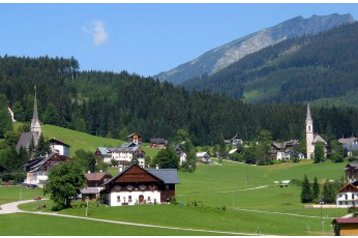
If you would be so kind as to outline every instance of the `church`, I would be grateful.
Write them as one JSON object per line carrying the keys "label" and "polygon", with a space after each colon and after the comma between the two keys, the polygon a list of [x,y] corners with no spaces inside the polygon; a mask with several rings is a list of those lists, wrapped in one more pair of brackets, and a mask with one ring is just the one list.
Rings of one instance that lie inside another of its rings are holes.
{"label": "church", "polygon": [[[314,157],[315,145],[318,143],[322,143],[326,146],[325,147],[327,146],[327,142],[319,135],[320,134],[314,133],[313,120],[311,114],[310,106],[311,105],[307,104],[306,124],[306,145],[307,159],[313,159]],[[324,152],[325,154],[325,158],[326,156],[326,148]]]}
{"label": "church", "polygon": [[21,147],[27,150],[27,152],[32,141],[33,141],[35,148],[38,144],[40,139],[41,133],[41,127],[38,114],[37,106],[36,87],[35,88],[34,106],[33,111],[33,116],[31,121],[30,132],[26,132],[22,133],[16,147],[18,153]]}

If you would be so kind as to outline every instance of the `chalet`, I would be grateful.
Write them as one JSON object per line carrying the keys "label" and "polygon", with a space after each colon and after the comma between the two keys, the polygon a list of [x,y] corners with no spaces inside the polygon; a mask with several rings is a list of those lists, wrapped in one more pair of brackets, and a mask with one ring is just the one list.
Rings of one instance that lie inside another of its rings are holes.
{"label": "chalet", "polygon": [[336,203],[337,207],[345,207],[358,206],[358,181],[354,181],[356,182],[346,184],[346,185],[341,188],[337,191],[336,199]]}
{"label": "chalet", "polygon": [[230,139],[224,140],[224,143],[229,145],[236,146],[241,145],[243,144],[243,140],[239,138],[237,134],[234,135],[236,136],[234,136]]}
{"label": "chalet", "polygon": [[51,153],[53,154],[38,157],[27,162],[24,166],[24,168],[27,173],[26,179],[25,179],[24,183],[25,185],[42,187],[46,182],[48,179],[48,174],[49,170],[58,164],[65,162],[70,160],[70,158],[66,156],[57,154],[58,153]]}
{"label": "chalet", "polygon": [[346,155],[350,157],[354,155],[353,154],[354,152],[358,152],[358,138],[354,137],[349,137],[351,138],[342,138],[338,139],[338,141],[344,148],[346,152]]}
{"label": "chalet", "polygon": [[[289,140],[291,141],[279,142],[273,142],[270,147],[269,152],[271,160],[275,160],[284,161],[291,159],[291,157],[293,154],[295,149],[298,145],[299,144],[298,140]],[[301,154],[299,158],[303,158],[305,156]]]}
{"label": "chalet", "polygon": [[95,154],[97,157],[101,157],[105,163],[110,164],[112,163],[112,159],[118,163],[118,166],[123,168],[129,166],[134,158],[136,158],[137,159],[140,166],[145,167],[145,163],[144,156],[145,158],[145,153],[141,148],[140,146],[134,143],[130,142],[128,142],[119,147],[114,148],[100,147],[97,148]]}
{"label": "chalet", "polygon": [[180,166],[184,164],[183,163],[187,161],[187,155],[182,147],[182,145],[178,144],[180,145],[176,145],[175,144],[174,149],[179,158],[179,164]]}
{"label": "chalet", "polygon": [[162,138],[151,138],[150,141],[150,147],[152,148],[165,149],[167,147],[168,141]]}
{"label": "chalet", "polygon": [[335,235],[338,236],[357,236],[358,234],[358,217],[350,217],[346,218],[342,217],[343,218],[335,218],[332,222],[333,227]]}
{"label": "chalet", "polygon": [[353,182],[354,181],[358,180],[358,162],[357,160],[348,163],[345,168],[345,174],[347,181]]}
{"label": "chalet", "polygon": [[142,139],[143,139],[142,135],[136,132],[133,133],[127,136],[128,140],[128,142],[131,142],[137,145],[141,144],[142,143]]}
{"label": "chalet", "polygon": [[113,177],[109,174],[105,172],[96,172],[92,173],[88,172],[85,176],[86,182],[86,187],[80,190],[83,201],[85,199],[95,199],[99,198],[100,192],[104,189],[104,185],[103,184],[108,181]]}
{"label": "chalet", "polygon": [[50,148],[54,153],[58,153],[59,155],[63,155],[69,157],[70,153],[70,145],[66,144],[63,142],[55,138],[52,139],[48,141]]}
{"label": "chalet", "polygon": [[175,185],[179,183],[178,177],[176,169],[145,169],[135,164],[127,168],[104,184],[105,188],[101,193],[101,201],[110,206],[132,205],[141,204],[158,204],[170,202],[175,195]]}
{"label": "chalet", "polygon": [[208,152],[197,152],[196,155],[197,158],[200,162],[205,163],[210,163],[211,161],[210,154],[209,156]]}

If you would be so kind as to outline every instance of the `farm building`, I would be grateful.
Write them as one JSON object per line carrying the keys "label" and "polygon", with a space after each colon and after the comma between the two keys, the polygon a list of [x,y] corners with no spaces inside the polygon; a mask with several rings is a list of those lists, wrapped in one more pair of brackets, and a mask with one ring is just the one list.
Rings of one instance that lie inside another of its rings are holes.
{"label": "farm building", "polygon": [[48,141],[50,148],[54,153],[58,153],[59,155],[63,155],[69,157],[70,153],[70,145],[67,144],[55,138],[53,138]]}
{"label": "farm building", "polygon": [[89,172],[85,174],[86,184],[86,188],[81,189],[81,193],[82,199],[94,199],[99,198],[100,193],[104,188],[103,184],[112,178],[112,175],[109,174],[105,172],[95,172],[93,173]]}
{"label": "farm building", "polygon": [[57,154],[58,153],[51,153],[53,154],[38,157],[27,162],[24,166],[26,173],[27,171],[27,176],[24,182],[25,185],[42,187],[48,179],[48,171],[56,165],[70,160],[70,158],[66,156]]}
{"label": "farm building", "polygon": [[197,151],[196,156],[198,160],[199,161],[203,163],[210,163],[211,161],[210,155],[206,152],[198,152]]}
{"label": "farm building", "polygon": [[137,145],[141,144],[142,142],[143,136],[137,132],[135,132],[127,136],[128,142],[131,142]]}
{"label": "farm building", "polygon": [[353,161],[349,163],[348,163],[345,168],[345,172],[346,178],[347,180],[353,182],[351,181],[355,181],[358,180],[358,161]]}
{"label": "farm building", "polygon": [[176,169],[145,169],[135,164],[124,170],[123,171],[108,181],[104,184],[105,188],[101,193],[101,201],[111,206],[135,205],[138,204],[157,204],[169,202],[175,195],[175,185],[179,183],[178,177]]}
{"label": "farm building", "polygon": [[358,138],[354,137],[351,137],[347,138],[342,138],[338,139],[338,141],[344,148],[346,152],[346,155],[349,157],[353,156],[354,151],[355,152],[358,152]]}
{"label": "farm building", "polygon": [[151,148],[164,149],[167,147],[168,141],[162,138],[151,138],[150,141],[150,146]]}
{"label": "farm building", "polygon": [[332,222],[332,223],[334,230],[336,236],[357,236],[358,234],[358,217],[351,217],[349,218],[335,218]]}

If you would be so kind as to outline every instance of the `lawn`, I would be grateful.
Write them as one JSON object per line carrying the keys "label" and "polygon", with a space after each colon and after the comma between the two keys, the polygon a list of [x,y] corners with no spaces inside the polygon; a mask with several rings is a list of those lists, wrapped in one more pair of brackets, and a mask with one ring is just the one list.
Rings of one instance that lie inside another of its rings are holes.
{"label": "lawn", "polygon": [[200,236],[219,235],[210,233],[189,231],[172,230],[155,228],[140,227],[114,224],[104,223],[100,222],[58,217],[52,217],[43,215],[23,214],[10,214],[6,215],[0,215],[0,236],[145,236],[190,236],[195,235]]}
{"label": "lawn", "polygon": [[4,186],[0,185],[0,205],[3,204],[12,202],[20,200],[28,200],[32,199],[37,196],[45,197],[43,195],[42,189],[36,188],[27,188],[20,186]]}

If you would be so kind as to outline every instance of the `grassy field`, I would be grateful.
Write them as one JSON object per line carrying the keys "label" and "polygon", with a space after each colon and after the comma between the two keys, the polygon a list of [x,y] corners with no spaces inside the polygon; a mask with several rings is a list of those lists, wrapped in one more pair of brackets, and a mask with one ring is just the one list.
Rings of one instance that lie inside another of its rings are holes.
{"label": "grassy field", "polygon": [[45,197],[43,195],[42,189],[36,188],[27,188],[20,186],[4,186],[0,185],[0,205],[3,204],[12,202],[20,200],[27,200],[32,199],[37,196]]}
{"label": "grassy field", "polygon": [[145,236],[189,236],[195,235],[200,236],[219,235],[210,233],[189,231],[172,230],[155,228],[138,227],[132,226],[105,223],[92,221],[88,221],[68,218],[44,216],[45,215],[21,214],[11,214],[7,215],[0,215],[0,236]]}
{"label": "grassy field", "polygon": [[[73,130],[51,125],[42,125],[43,134],[46,139],[50,139],[54,137],[57,139],[62,141],[70,145],[70,155],[73,156],[76,150],[82,149],[86,151],[95,151],[97,147],[105,146],[110,147],[118,146],[126,142],[117,139],[101,137],[96,136],[86,133]],[[150,148],[148,144],[146,142],[141,146],[148,156],[154,157],[158,152],[158,150]]]}
{"label": "grassy field", "polygon": [[[180,182],[177,186],[176,195],[177,201],[185,205],[140,206],[122,207],[89,207],[89,213],[91,217],[173,226],[192,228],[254,233],[258,231],[263,234],[284,235],[322,235],[321,213],[320,209],[305,208],[300,202],[301,187],[294,185],[282,188],[274,184],[273,181],[282,180],[302,179],[306,173],[312,182],[314,175],[322,182],[326,179],[339,179],[343,173],[344,163],[337,164],[333,163],[314,164],[310,161],[303,161],[299,163],[285,163],[268,166],[255,166],[227,161],[223,161],[223,166],[214,166],[199,164],[196,173],[179,172]],[[330,223],[333,217],[346,215],[347,209],[322,209],[325,235],[332,234]],[[48,208],[44,211],[50,211],[51,201],[41,201],[34,204],[25,204],[20,206],[23,210],[38,211],[37,204],[46,203]],[[61,211],[61,213],[84,216],[86,210],[77,207]],[[193,200],[200,201],[203,205],[194,206],[186,204]],[[262,211],[260,213],[245,209]],[[297,217],[293,214],[303,215]]]}

